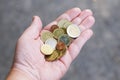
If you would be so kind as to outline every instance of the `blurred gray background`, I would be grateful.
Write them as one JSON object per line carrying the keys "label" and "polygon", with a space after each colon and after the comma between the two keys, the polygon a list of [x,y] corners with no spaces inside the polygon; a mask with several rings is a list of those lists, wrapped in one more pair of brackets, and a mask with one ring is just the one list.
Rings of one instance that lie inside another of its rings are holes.
{"label": "blurred gray background", "polygon": [[44,26],[46,25],[55,19],[61,14],[65,11],[71,8],[76,7],[83,9],[89,8],[93,10],[96,21],[96,22],[93,28],[94,34],[92,38],[88,41],[82,49],[80,54],[79,55],[71,65],[68,72],[67,73],[62,79],[63,80],[120,80],[120,0],[0,0],[0,80],[5,80],[5,76],[6,76],[9,70],[12,63],[15,45],[17,40],[24,30],[30,25],[32,18],[32,16],[37,15],[41,17]]}

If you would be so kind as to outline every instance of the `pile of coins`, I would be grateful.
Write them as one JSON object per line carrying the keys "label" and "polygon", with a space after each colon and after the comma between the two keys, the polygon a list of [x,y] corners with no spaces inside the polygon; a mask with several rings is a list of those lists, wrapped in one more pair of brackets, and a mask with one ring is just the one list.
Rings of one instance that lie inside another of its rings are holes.
{"label": "pile of coins", "polygon": [[76,25],[69,21],[65,19],[63,19],[59,21],[57,25],[52,25],[49,31],[47,30],[43,31],[41,34],[41,39],[44,43],[41,47],[41,51],[45,56],[46,61],[54,61],[59,59],[63,56],[65,55],[67,49],[72,42],[75,38],[79,37],[79,36],[81,32],[80,28]]}

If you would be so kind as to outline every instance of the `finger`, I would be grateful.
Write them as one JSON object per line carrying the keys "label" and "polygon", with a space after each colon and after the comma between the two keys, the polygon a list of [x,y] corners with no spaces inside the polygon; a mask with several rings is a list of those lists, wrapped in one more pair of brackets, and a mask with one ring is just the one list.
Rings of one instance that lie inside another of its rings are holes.
{"label": "finger", "polygon": [[29,27],[25,30],[24,34],[27,38],[31,38],[34,39],[38,38],[40,32],[42,28],[42,24],[41,20],[38,16],[34,16],[32,22],[33,23],[29,26],[31,27]]}
{"label": "finger", "polygon": [[84,31],[84,30],[92,27],[95,22],[95,20],[93,16],[89,16],[84,20],[83,21],[80,25],[79,25],[82,31]]}
{"label": "finger", "polygon": [[93,34],[92,30],[88,29],[89,30],[86,30],[83,32],[82,33],[80,36],[80,37],[73,41],[74,42],[70,45],[69,50],[71,56],[73,60],[74,60],[79,53],[79,52],[83,46],[87,41],[87,40],[91,39],[90,38]]}
{"label": "finger", "polygon": [[[83,39],[81,40],[82,37],[81,36],[83,36],[83,38],[85,37],[83,35],[85,34],[85,32],[84,31],[86,31],[86,29],[88,29],[91,28],[95,22],[95,20],[93,16],[90,16],[90,15],[92,15],[92,13],[89,13],[89,16],[86,17],[85,19],[85,15],[84,18],[82,18],[84,20],[80,21],[82,23],[79,25],[82,32],[82,34],[80,35],[80,37],[77,39],[72,43],[71,46],[78,47],[79,47],[74,49],[73,52],[70,51],[72,53],[70,54],[73,59],[77,56],[81,48],[82,48],[82,47],[88,39],[92,36],[93,32],[91,30],[87,30],[88,32],[86,33],[86,36],[88,36],[88,38],[84,40]],[[73,53],[74,51],[77,51],[75,53],[77,53],[77,54],[75,54]],[[76,43],[78,46],[74,46]],[[88,12],[91,12],[91,11],[87,10]],[[79,23],[79,21],[74,23]],[[68,49],[71,50],[71,47]],[[86,14],[87,15],[88,13]],[[81,42],[79,43],[79,42]],[[78,49],[78,48],[80,48]],[[81,13],[82,14],[82,13]],[[87,34],[88,34],[88,35]],[[83,41],[82,41],[83,40]]]}
{"label": "finger", "polygon": [[67,70],[68,68],[73,60],[74,60],[79,53],[80,50],[86,42],[92,35],[93,34],[92,30],[87,30],[83,32],[80,37],[75,40],[69,47],[65,55],[61,58],[60,59],[60,60],[64,65],[66,68]]}
{"label": "finger", "polygon": [[59,17],[55,20],[58,21],[62,19],[68,19],[70,21],[79,15],[81,12],[80,8],[73,8],[69,10],[64,13]]}
{"label": "finger", "polygon": [[93,14],[91,10],[87,9],[83,11],[82,11],[79,16],[72,20],[73,23],[78,25],[87,17],[92,15]]}
{"label": "finger", "polygon": [[52,25],[57,24],[57,22],[61,19],[66,19],[70,21],[76,17],[81,13],[81,10],[78,8],[75,8],[71,9],[67,11],[64,13],[54,21],[49,24],[45,27],[44,28],[44,29],[49,30]]}

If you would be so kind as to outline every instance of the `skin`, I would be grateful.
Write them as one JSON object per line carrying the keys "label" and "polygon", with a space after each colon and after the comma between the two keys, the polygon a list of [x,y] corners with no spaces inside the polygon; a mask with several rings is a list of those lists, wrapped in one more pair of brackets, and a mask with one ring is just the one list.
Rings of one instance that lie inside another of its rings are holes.
{"label": "skin", "polygon": [[[16,49],[15,54],[13,65],[9,74],[7,77],[7,80],[60,80],[64,75],[67,71],[72,61],[76,58],[79,53],[79,52],[83,46],[86,42],[88,40],[89,40],[93,33],[91,29],[90,29],[93,25],[95,21],[94,17],[91,15],[93,15],[91,10],[87,9],[82,11],[78,8],[74,8],[69,10],[64,13],[54,21],[49,24],[43,28],[42,27],[42,23],[39,17],[34,15],[32,23],[24,32],[18,40],[16,45]],[[75,24],[79,25],[79,26],[82,31],[81,35],[75,40],[72,43],[69,47],[65,55],[59,60],[53,62],[49,62],[45,61],[44,56],[40,51],[40,48],[43,43],[40,38],[40,33],[44,30],[49,30],[51,26],[51,25],[56,24],[60,19],[64,19],[62,18],[67,19]]]}

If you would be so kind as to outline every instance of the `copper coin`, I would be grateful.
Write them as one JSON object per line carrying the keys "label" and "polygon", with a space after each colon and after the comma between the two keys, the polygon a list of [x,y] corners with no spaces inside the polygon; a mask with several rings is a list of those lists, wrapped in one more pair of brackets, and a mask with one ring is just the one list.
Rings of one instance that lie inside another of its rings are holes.
{"label": "copper coin", "polygon": [[52,25],[50,29],[50,30],[52,33],[55,29],[60,28],[56,25]]}
{"label": "copper coin", "polygon": [[57,51],[59,52],[59,54],[56,60],[57,60],[64,56],[65,54],[67,49],[66,48],[61,51]]}
{"label": "copper coin", "polygon": [[56,48],[56,49],[60,51],[66,48],[66,45],[62,42],[61,41],[57,43]]}

